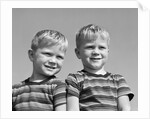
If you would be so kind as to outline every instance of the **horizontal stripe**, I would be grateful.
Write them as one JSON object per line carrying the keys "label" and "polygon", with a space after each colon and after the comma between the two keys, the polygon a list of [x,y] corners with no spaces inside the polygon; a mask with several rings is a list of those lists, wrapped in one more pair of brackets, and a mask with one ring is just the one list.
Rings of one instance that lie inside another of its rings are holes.
{"label": "horizontal stripe", "polygon": [[80,102],[82,103],[89,102],[96,102],[100,103],[101,102],[106,102],[104,101],[109,102],[115,102],[116,103],[117,98],[116,98],[112,96],[98,95],[94,95],[92,96],[87,96],[84,98],[80,98]]}
{"label": "horizontal stripe", "polygon": [[55,104],[54,107],[55,108],[62,105],[66,105],[66,102],[62,102],[62,103]]}
{"label": "horizontal stripe", "polygon": [[68,90],[67,92],[67,96],[74,96],[79,97],[79,94],[72,90]]}
{"label": "horizontal stripe", "polygon": [[84,94],[89,95],[102,95],[100,94],[105,95],[107,96],[108,95],[117,96],[117,89],[116,88],[112,88],[108,86],[100,87],[101,86],[89,87],[91,86],[88,87],[83,89],[81,93],[79,94],[83,94],[84,96]]}
{"label": "horizontal stripe", "polygon": [[52,98],[50,97],[53,97],[48,95],[48,94],[39,93],[35,92],[37,93],[33,92],[29,92],[31,93],[24,93],[20,95],[17,96],[16,104],[24,102],[32,101],[36,101],[42,103],[48,104],[52,103]]}
{"label": "horizontal stripe", "polygon": [[62,93],[60,93],[56,95],[53,96],[54,100],[65,99],[66,95],[66,92]]}
{"label": "horizontal stripe", "polygon": [[66,103],[66,98],[60,98],[54,101],[54,105],[57,105],[62,103]]}
{"label": "horizontal stripe", "polygon": [[35,111],[44,111],[42,110],[49,111],[53,111],[53,105],[51,104],[47,105],[49,104],[42,104],[38,102],[34,102],[30,101],[31,102],[26,102],[20,103],[15,106],[18,112],[19,111],[32,111],[30,110]]}
{"label": "horizontal stripe", "polygon": [[23,93],[36,92],[34,93],[39,92],[43,93],[43,92],[48,94],[52,92],[49,90],[53,90],[52,89],[50,85],[26,85],[17,89],[13,89],[13,96],[20,95]]}
{"label": "horizontal stripe", "polygon": [[64,87],[60,86],[62,87],[58,87],[54,89],[52,90],[54,90],[53,93],[54,97],[56,95],[58,95],[62,93],[66,93],[66,87],[62,86]]}
{"label": "horizontal stripe", "polygon": [[113,88],[117,86],[117,82],[115,83],[114,84],[114,80],[110,80],[109,78],[107,79],[102,80],[104,79],[94,79],[96,78],[90,80],[86,79],[84,82],[84,86],[85,88],[90,85],[91,86],[98,86],[96,85],[103,86],[109,86]]}
{"label": "horizontal stripe", "polygon": [[85,106],[81,104],[80,107],[81,107],[80,110],[83,111],[117,111],[117,109],[118,111],[117,106],[108,105],[104,104],[98,104]]}
{"label": "horizontal stripe", "polygon": [[87,102],[85,103],[80,103],[83,107],[87,107],[96,106],[106,106],[117,107],[117,104],[113,103],[109,103],[105,102],[107,103],[102,102],[98,103],[94,102],[93,103],[91,102]]}

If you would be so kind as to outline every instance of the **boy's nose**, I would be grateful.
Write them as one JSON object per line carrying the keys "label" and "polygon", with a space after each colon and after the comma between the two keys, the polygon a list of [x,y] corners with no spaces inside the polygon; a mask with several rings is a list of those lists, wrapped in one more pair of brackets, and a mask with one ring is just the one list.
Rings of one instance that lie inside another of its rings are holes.
{"label": "boy's nose", "polygon": [[96,56],[100,54],[99,50],[97,49],[95,49],[91,52],[93,53],[91,54]]}
{"label": "boy's nose", "polygon": [[55,64],[56,66],[56,59],[54,58],[50,59],[48,61],[49,64],[54,66]]}

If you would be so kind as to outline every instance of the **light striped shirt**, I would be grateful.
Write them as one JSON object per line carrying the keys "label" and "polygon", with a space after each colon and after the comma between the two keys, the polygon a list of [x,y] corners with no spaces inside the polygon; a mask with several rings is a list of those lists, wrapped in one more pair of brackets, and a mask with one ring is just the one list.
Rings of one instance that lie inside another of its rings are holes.
{"label": "light striped shirt", "polygon": [[29,78],[22,82],[18,84],[13,85],[12,96],[12,110],[15,111],[54,111],[57,106],[61,105],[66,104],[66,88],[65,83],[55,77],[55,76],[51,77],[51,78],[38,83],[36,82],[31,82],[30,83]]}
{"label": "light striped shirt", "polygon": [[69,74],[67,80],[66,78],[67,90],[67,96],[75,96],[79,98],[79,102],[80,110],[83,111],[116,111],[118,110],[117,101],[118,97],[125,95],[128,95],[130,101],[134,96],[134,95],[131,91],[124,78],[124,77],[118,74],[112,74],[107,72],[105,75],[100,75],[92,74],[83,70],[81,71],[80,71],[75,74]]}

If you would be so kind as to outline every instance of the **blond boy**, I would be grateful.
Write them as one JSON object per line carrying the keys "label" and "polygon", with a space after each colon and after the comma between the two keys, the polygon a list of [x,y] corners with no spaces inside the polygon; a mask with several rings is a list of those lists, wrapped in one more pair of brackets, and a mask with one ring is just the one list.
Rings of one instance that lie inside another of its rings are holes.
{"label": "blond boy", "polygon": [[64,35],[57,31],[53,30],[43,30],[38,32],[35,36],[32,41],[31,48],[28,52],[29,58],[33,64],[33,71],[31,76],[25,80],[20,83],[13,85],[12,96],[12,110],[15,111],[65,111],[66,109],[66,92],[65,83],[62,82],[62,79],[55,76],[61,69],[62,67],[66,51],[68,46],[68,42]]}
{"label": "blond boy", "polygon": [[83,66],[83,70],[79,71],[76,73],[71,73],[69,74],[67,80],[66,78],[67,90],[67,110],[72,111],[128,111],[131,109],[130,104],[130,100],[132,100],[133,96],[134,96],[126,82],[123,76],[118,74],[113,74],[109,72],[107,72],[104,68],[104,66],[108,58],[109,50],[109,42],[110,40],[109,33],[105,30],[98,26],[93,24],[89,24],[89,25],[82,27],[76,35],[76,47],[75,52],[77,56],[82,62]]}

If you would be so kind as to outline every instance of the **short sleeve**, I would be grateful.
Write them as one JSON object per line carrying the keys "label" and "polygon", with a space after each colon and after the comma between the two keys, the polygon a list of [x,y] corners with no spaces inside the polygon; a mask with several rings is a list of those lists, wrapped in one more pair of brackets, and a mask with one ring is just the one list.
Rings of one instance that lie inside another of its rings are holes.
{"label": "short sleeve", "polygon": [[16,97],[17,97],[19,93],[19,88],[24,84],[20,82],[21,83],[19,83],[12,85],[12,111],[15,111],[15,107],[14,107],[16,104]]}
{"label": "short sleeve", "polygon": [[65,79],[66,83],[67,89],[66,87],[67,91],[67,96],[74,96],[79,97],[80,92],[80,88],[79,83],[77,80],[76,76],[73,74],[69,74],[66,80]]}
{"label": "short sleeve", "polygon": [[130,101],[133,99],[134,95],[127,83],[124,77],[120,75],[116,75],[115,77],[117,78],[117,87],[118,87],[117,91],[118,97],[125,95],[128,95]]}
{"label": "short sleeve", "polygon": [[66,86],[64,82],[60,82],[56,84],[54,85],[56,85],[53,91],[53,98],[54,102],[53,100],[54,104],[54,108],[56,108],[56,107],[61,105],[66,104]]}

